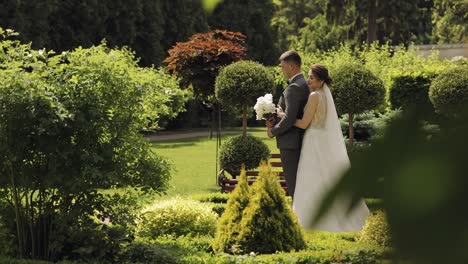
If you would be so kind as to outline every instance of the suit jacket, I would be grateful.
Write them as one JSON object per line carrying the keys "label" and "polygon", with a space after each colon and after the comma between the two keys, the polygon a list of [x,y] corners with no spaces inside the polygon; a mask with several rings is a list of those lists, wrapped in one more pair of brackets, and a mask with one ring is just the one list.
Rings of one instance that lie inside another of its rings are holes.
{"label": "suit jacket", "polygon": [[286,115],[272,129],[272,134],[276,137],[277,143],[277,147],[280,149],[301,149],[302,141],[304,130],[294,126],[296,119],[302,119],[304,112],[304,108],[307,102],[309,94],[309,89],[304,76],[301,74],[292,79],[280,98],[278,104],[284,111]]}

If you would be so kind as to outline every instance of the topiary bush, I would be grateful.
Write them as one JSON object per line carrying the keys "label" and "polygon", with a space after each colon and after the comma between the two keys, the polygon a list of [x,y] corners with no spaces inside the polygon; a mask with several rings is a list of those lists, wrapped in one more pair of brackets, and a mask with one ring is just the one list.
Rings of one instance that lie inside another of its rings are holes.
{"label": "topiary bush", "polygon": [[360,233],[358,240],[360,242],[375,244],[382,246],[387,246],[387,247],[391,246],[391,240],[389,226],[386,219],[386,215],[383,211],[379,210],[370,215],[367,220],[363,229]]}
{"label": "topiary bush", "polygon": [[421,75],[404,75],[400,76],[394,77],[392,85],[389,91],[389,98],[391,105],[392,109],[403,108],[401,109],[416,108],[420,111],[423,111],[428,114],[432,114],[434,111],[433,107],[429,99],[429,89],[432,79],[432,78],[427,76]]}
{"label": "topiary bush", "polygon": [[278,179],[271,171],[271,167],[263,163],[259,169],[259,175],[256,182],[252,186],[251,195],[248,205],[244,210],[238,231],[238,244],[239,252],[247,253],[252,252],[266,254],[282,251],[286,252],[303,249],[306,245],[302,231],[297,219],[285,197],[285,193],[280,186]]}
{"label": "topiary bush", "polygon": [[213,212],[211,207],[208,205],[197,201],[185,199],[178,197],[173,199],[155,203],[144,208],[138,217],[137,224],[137,233],[139,237],[155,238],[162,235],[172,235],[176,236],[187,235],[205,234],[214,235],[218,218],[217,214]]}
{"label": "topiary bush", "polygon": [[384,103],[385,97],[385,89],[383,81],[362,65],[360,64],[354,63],[352,64],[346,64],[337,68],[333,77],[334,83],[331,88],[338,114],[343,114],[347,113],[349,116],[349,133],[350,145],[353,145],[354,138],[353,121],[354,114],[359,114],[369,110],[372,110]]}
{"label": "topiary bush", "polygon": [[462,65],[442,72],[438,75],[431,84],[429,91],[429,97],[437,113],[451,116],[456,115],[468,104],[468,65]]}
{"label": "topiary bush", "polygon": [[246,136],[247,118],[247,109],[255,104],[257,98],[273,91],[275,85],[273,76],[269,70],[264,66],[258,63],[251,61],[239,61],[228,66],[221,70],[216,80],[215,87],[216,98],[227,108],[238,107],[242,107],[243,111],[243,135]]}
{"label": "topiary bush", "polygon": [[226,206],[218,224],[215,237],[213,244],[213,250],[216,252],[220,252],[237,253],[237,247],[240,223],[244,209],[246,208],[249,202],[250,193],[250,189],[248,185],[244,167],[241,171],[239,182],[231,194],[229,198]]}
{"label": "topiary bush", "polygon": [[243,163],[245,165],[245,169],[249,170],[258,167],[261,161],[267,161],[270,156],[270,151],[267,145],[260,139],[256,137],[249,135],[244,136],[239,136],[233,137],[227,140],[222,146],[220,152],[220,167],[228,172],[232,175],[238,175]]}

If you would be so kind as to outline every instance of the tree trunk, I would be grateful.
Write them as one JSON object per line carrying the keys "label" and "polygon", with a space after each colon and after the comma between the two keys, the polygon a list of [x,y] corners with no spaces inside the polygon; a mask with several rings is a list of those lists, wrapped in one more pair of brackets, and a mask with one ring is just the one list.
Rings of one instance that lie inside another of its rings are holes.
{"label": "tree trunk", "polygon": [[368,0],[368,22],[367,43],[367,47],[369,50],[371,43],[377,40],[377,11],[376,0]]}
{"label": "tree trunk", "polygon": [[246,137],[247,121],[247,104],[244,104],[243,107],[243,120],[242,124],[243,128],[243,132],[242,134],[244,138]]}
{"label": "tree trunk", "polygon": [[353,119],[353,113],[349,113],[349,118],[348,122],[349,128],[349,145],[351,149],[352,149],[354,141],[354,136]]}
{"label": "tree trunk", "polygon": [[211,125],[209,139],[212,139],[213,137],[213,133],[216,128],[216,108],[214,105],[213,108],[210,114],[211,114]]}
{"label": "tree trunk", "polygon": [[10,166],[9,171],[10,169],[11,184],[13,199],[14,210],[16,223],[16,228],[18,239],[18,250],[19,258],[23,258],[24,256],[24,232],[22,232],[22,219],[20,209],[21,204],[20,201],[19,195],[17,191],[17,188],[16,183],[14,177],[13,168],[12,170],[11,164],[9,164]]}

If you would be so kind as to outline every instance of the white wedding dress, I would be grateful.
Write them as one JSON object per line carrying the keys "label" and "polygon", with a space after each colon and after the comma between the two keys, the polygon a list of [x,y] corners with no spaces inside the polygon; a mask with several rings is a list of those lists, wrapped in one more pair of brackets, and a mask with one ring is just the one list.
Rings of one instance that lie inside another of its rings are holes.
{"label": "white wedding dress", "polygon": [[337,232],[357,231],[361,230],[370,211],[362,199],[348,215],[347,212],[351,201],[350,198],[344,196],[337,198],[324,216],[314,226],[312,223],[325,195],[335,185],[342,175],[345,170],[349,168],[350,164],[333,99],[330,90],[325,83],[323,89],[316,91],[319,95],[317,110],[311,123],[305,131],[297,174],[296,186],[294,196],[293,207],[294,211],[298,217],[300,223],[304,229]]}

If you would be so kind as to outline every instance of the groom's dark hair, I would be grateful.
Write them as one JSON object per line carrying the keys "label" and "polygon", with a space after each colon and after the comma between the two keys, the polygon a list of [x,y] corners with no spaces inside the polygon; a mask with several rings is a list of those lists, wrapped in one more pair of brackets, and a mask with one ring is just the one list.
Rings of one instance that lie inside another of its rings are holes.
{"label": "groom's dark hair", "polygon": [[279,60],[282,61],[284,61],[289,63],[293,63],[297,65],[297,66],[301,66],[302,61],[300,56],[297,52],[293,50],[290,50],[285,52],[280,56]]}

